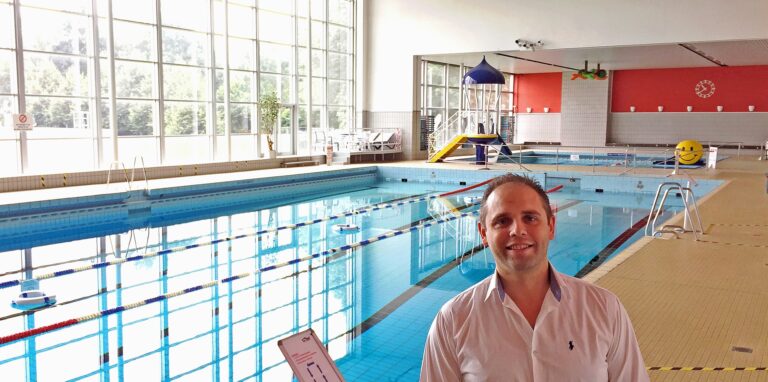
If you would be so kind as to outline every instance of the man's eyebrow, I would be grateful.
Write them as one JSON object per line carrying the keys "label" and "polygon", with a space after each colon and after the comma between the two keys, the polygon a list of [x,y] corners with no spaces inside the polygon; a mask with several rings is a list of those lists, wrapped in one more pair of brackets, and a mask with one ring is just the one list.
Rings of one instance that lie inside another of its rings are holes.
{"label": "man's eyebrow", "polygon": [[491,220],[495,220],[499,218],[506,217],[508,216],[508,214],[504,212],[500,212],[490,216]]}

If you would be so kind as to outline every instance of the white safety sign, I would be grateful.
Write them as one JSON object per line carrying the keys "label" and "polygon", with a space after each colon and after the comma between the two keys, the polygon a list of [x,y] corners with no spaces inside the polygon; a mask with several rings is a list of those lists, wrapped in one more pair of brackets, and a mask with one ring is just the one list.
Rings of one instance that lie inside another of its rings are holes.
{"label": "white safety sign", "polygon": [[27,131],[32,130],[33,125],[33,121],[31,115],[25,113],[23,114],[13,114],[13,122],[14,130],[19,131]]}
{"label": "white safety sign", "polygon": [[718,148],[716,147],[709,147],[709,153],[707,159],[707,168],[711,168],[714,169],[716,168],[718,152]]}

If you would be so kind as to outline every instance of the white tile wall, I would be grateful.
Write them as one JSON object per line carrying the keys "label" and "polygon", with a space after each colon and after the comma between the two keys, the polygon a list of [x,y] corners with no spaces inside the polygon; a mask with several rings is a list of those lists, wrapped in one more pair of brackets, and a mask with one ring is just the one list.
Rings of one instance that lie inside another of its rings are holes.
{"label": "white tile wall", "polygon": [[610,86],[610,80],[571,80],[572,72],[564,72],[562,79],[561,123],[560,141],[563,146],[604,146],[606,142],[608,119],[608,113]]}
{"label": "white tile wall", "polygon": [[363,124],[361,125],[364,129],[397,128],[401,129],[402,139],[403,156],[405,160],[416,159],[425,159],[427,155],[427,151],[421,152],[419,149],[419,111],[407,112],[380,112],[364,111],[362,115]]}
{"label": "white tile wall", "polygon": [[559,113],[518,113],[513,143],[517,143],[521,144],[525,142],[561,142],[561,117]]}
{"label": "white tile wall", "polygon": [[686,139],[694,139],[704,143],[709,141],[716,142],[741,142],[745,145],[763,145],[768,139],[768,113],[751,112],[733,112],[709,113],[665,112],[631,113],[611,113],[611,123],[608,132],[608,142],[624,144],[673,144]]}

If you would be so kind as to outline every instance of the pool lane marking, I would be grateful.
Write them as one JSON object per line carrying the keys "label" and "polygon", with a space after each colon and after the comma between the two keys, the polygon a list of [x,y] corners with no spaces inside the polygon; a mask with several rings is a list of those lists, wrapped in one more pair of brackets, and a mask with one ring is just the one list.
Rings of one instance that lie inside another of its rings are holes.
{"label": "pool lane marking", "polygon": [[359,336],[382,321],[422,290],[426,288],[438,279],[459,265],[458,259],[460,258],[464,261],[483,251],[484,246],[479,244],[458,257],[443,265],[428,275],[406,290],[373,314],[368,318],[356,326],[343,333],[339,336],[350,335],[354,338]]}
{"label": "pool lane marking", "polygon": [[[98,257],[102,257],[104,255],[96,255],[94,256],[90,256],[53,263],[46,264],[30,268],[29,270],[38,270],[74,263],[93,260]],[[428,193],[424,193],[395,198],[381,203],[391,203],[412,198],[420,197]],[[26,270],[22,269],[3,273],[0,273],[0,277],[7,276],[24,272]],[[131,250],[124,251],[123,254],[137,253],[136,249],[129,249]],[[199,240],[202,236],[192,237],[181,241],[192,240]],[[107,256],[111,256],[115,255],[114,252],[104,254]],[[246,229],[237,229],[236,232],[243,231]],[[314,199],[303,200],[306,201],[310,201]],[[147,228],[146,226],[141,228]]]}
{"label": "pool lane marking", "polygon": [[[350,212],[346,212],[319,220],[313,220],[291,225],[269,229],[248,234],[244,236],[239,235],[234,238],[236,239],[273,232],[284,229],[294,229],[299,227],[337,218],[350,216],[364,212],[374,211],[379,209],[390,208],[397,206],[414,203],[430,199],[442,198],[451,195],[466,192],[470,190],[481,186],[490,182],[493,178],[477,184],[441,194],[428,196],[421,198],[422,194],[418,194],[414,196],[398,198],[393,199],[385,203],[381,203],[367,207],[354,210]],[[152,256],[165,254],[208,245],[216,244],[228,240],[224,238],[211,242],[196,243],[188,246],[170,248],[160,251],[147,254]],[[3,289],[14,286],[19,285],[21,280],[12,280],[14,281],[0,282],[0,289]],[[77,272],[94,269],[100,264],[94,264],[73,269]],[[92,259],[92,257],[88,257],[79,259],[53,264],[43,266],[47,267],[65,264],[75,261],[80,261]],[[54,272],[49,274],[44,274],[34,279],[38,280],[57,277]],[[115,262],[110,265],[143,259],[128,257],[130,260],[119,262]],[[19,272],[11,272],[0,274],[2,276]],[[376,206],[390,205],[388,207],[376,208]],[[41,269],[42,267],[31,268],[34,269]],[[70,272],[61,275],[69,274],[75,272]]]}
{"label": "pool lane marking", "polygon": [[768,371],[768,367],[686,367],[672,366],[668,367],[664,366],[655,366],[651,367],[646,367],[647,370],[652,371]]}
{"label": "pool lane marking", "polygon": [[[86,300],[100,295],[101,292],[87,296],[84,296],[70,300],[56,303],[56,306],[68,305],[69,304]],[[477,204],[480,202],[472,202],[456,207],[452,207],[451,211],[447,211],[441,214],[439,217],[443,217],[450,213],[455,213]],[[47,307],[39,307],[41,308],[32,309],[28,311],[24,311],[1,317],[0,316],[0,321],[24,315],[30,312],[35,312],[49,308]],[[432,219],[434,218],[425,218],[399,227],[394,230],[408,229],[413,226]],[[325,259],[327,263],[335,260],[346,254],[346,252],[342,251],[333,256]],[[175,276],[183,276],[193,272],[199,271],[201,269],[198,269],[187,272]],[[158,281],[156,280],[134,285],[135,286],[140,286]],[[287,277],[291,277],[299,274],[302,271],[286,276]]]}
{"label": "pool lane marking", "polygon": [[[177,252],[221,243],[249,237],[253,237],[288,229],[294,229],[343,217],[347,217],[361,214],[435,199],[441,197],[438,195],[430,195],[421,197],[401,200],[393,203],[380,203],[367,207],[344,212],[338,214],[303,222],[265,229],[259,231],[231,236],[214,240],[208,242],[198,243],[172,248],[140,255],[136,255],[93,264],[86,265],[79,267],[61,270],[37,276],[34,280],[43,280],[62,276],[84,271],[102,268],[113,265],[136,261]],[[12,280],[0,283],[0,289],[3,289],[20,285],[22,280]]]}
{"label": "pool lane marking", "polygon": [[583,267],[573,277],[582,278],[597,268],[605,262],[607,258],[611,256],[619,247],[625,243],[637,232],[642,228],[646,226],[647,222],[651,215],[650,214],[639,220],[629,228],[622,233],[612,241],[596,255]]}
{"label": "pool lane marking", "polygon": [[412,232],[424,228],[465,217],[476,216],[478,212],[474,211],[457,215],[452,215],[441,219],[437,219],[404,229],[390,232],[357,242],[330,249],[310,255],[275,264],[258,269],[254,272],[240,274],[217,280],[213,280],[206,283],[132,303],[108,309],[95,313],[16,333],[11,335],[0,337],[0,345],[81,323],[157,302],[163,301],[177,296],[209,288],[220,283],[227,283],[261,273],[291,265],[304,261],[331,255],[367,245],[374,242]]}
{"label": "pool lane marking", "polygon": [[[409,300],[422,290],[447,273],[453,268],[459,265],[457,257],[438,268],[433,272],[422,279],[395,298],[358,325],[329,340],[329,342],[343,336],[350,335],[354,338],[362,334],[386,318],[398,308]],[[458,259],[466,260],[481,252],[484,248],[483,244],[480,244],[463,253]],[[569,200],[565,203],[551,207],[554,213],[565,210],[582,202],[579,200]],[[557,190],[547,192],[553,192]]]}

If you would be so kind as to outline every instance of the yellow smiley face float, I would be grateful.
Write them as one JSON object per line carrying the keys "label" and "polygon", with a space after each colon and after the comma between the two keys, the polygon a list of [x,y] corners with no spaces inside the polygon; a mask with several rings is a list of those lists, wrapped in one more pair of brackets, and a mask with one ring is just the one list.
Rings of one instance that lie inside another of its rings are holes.
{"label": "yellow smiley face float", "polygon": [[697,141],[693,140],[685,140],[677,143],[676,149],[679,150],[679,162],[682,164],[693,164],[697,162],[701,159],[703,152],[703,148],[701,144]]}

